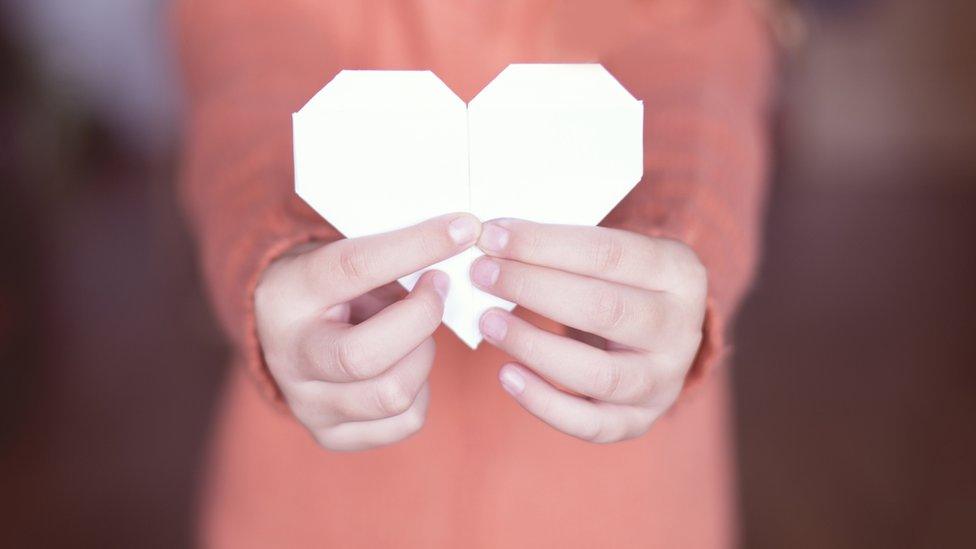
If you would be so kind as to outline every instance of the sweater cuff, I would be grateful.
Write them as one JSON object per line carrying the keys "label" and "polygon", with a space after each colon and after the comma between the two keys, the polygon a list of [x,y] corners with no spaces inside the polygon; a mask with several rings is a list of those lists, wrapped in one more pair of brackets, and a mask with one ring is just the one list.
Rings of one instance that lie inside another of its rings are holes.
{"label": "sweater cuff", "polygon": [[706,304],[706,308],[702,331],[702,341],[694,360],[686,376],[685,384],[682,390],[682,395],[692,391],[707,379],[709,373],[714,366],[723,362],[731,353],[731,346],[727,344],[725,334],[725,322],[717,311],[713,299],[709,297]]}

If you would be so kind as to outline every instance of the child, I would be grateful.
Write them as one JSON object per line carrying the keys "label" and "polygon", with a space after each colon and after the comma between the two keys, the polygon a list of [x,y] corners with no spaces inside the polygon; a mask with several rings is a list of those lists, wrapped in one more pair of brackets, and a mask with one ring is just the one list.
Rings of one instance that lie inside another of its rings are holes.
{"label": "child", "polygon": [[[705,374],[723,352],[722,332],[747,284],[755,261],[766,149],[763,132],[771,59],[764,30],[746,0],[391,2],[211,0],[180,3],[177,12],[189,100],[184,198],[199,241],[211,297],[243,365],[230,376],[220,410],[202,511],[203,543],[229,547],[648,547],[727,547],[735,541],[726,377]],[[342,68],[431,69],[467,101],[510,62],[602,62],[645,106],[645,178],[598,228],[542,225],[526,220],[481,220],[454,212],[392,233],[346,241],[293,194],[290,114]],[[446,275],[431,270],[405,298],[394,283],[397,277],[429,266],[473,244],[487,254],[472,267],[471,278],[481,289],[520,304],[514,314],[493,309],[479,323],[487,341],[473,352],[440,325],[443,300],[451,285]]]}

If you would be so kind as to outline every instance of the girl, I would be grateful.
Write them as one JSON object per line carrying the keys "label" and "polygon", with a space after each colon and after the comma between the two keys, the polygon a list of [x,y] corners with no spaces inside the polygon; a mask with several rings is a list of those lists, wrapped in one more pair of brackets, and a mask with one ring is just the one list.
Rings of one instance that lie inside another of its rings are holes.
{"label": "girl", "polygon": [[[189,101],[183,192],[199,242],[210,294],[241,365],[230,377],[219,412],[202,509],[203,543],[220,547],[649,547],[728,547],[736,538],[726,375],[709,370],[723,356],[723,333],[754,267],[766,152],[764,126],[771,62],[765,31],[747,0],[567,1],[410,1],[208,0],[179,2],[177,19]],[[602,62],[645,106],[645,178],[599,227],[548,226],[525,220],[478,220],[467,214],[452,213],[391,233],[346,241],[293,194],[290,115],[342,68],[431,69],[467,101],[510,62]],[[429,271],[406,297],[393,284],[397,277],[424,268],[473,244],[486,253],[469,274],[476,286],[521,305],[514,314],[489,310],[479,324],[487,342],[473,352],[439,324],[450,281],[442,272]]]}

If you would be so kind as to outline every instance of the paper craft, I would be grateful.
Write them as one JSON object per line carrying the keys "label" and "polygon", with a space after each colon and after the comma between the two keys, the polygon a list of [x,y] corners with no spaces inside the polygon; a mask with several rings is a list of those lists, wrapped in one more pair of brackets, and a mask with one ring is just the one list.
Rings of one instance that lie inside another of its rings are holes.
{"label": "paper craft", "polygon": [[[484,221],[507,216],[547,223],[595,225],[640,181],[643,170],[643,103],[633,98],[600,64],[517,64],[508,66],[470,102],[466,104],[430,71],[342,71],[293,116],[296,192],[325,219],[349,238],[401,228],[447,212],[469,211]],[[445,307],[444,322],[472,349],[482,340],[478,325],[479,317],[490,307],[514,308],[513,304],[477,290],[470,282],[469,267],[482,252],[473,247],[432,267],[450,274],[452,286]],[[415,273],[399,280],[410,290],[421,273]]]}

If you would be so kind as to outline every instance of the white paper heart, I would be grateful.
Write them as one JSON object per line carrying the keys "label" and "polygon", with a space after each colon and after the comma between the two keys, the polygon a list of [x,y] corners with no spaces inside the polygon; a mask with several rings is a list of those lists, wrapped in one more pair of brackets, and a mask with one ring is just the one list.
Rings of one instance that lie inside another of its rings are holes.
{"label": "white paper heart", "polygon": [[[643,107],[600,64],[514,64],[506,68],[467,105],[430,71],[342,71],[293,116],[296,192],[315,210],[346,236],[351,238],[405,227],[444,213],[467,210],[483,220],[505,217],[521,218],[546,223],[596,225],[641,179],[643,168]],[[496,305],[511,310],[515,305],[475,289],[467,275],[471,264],[482,253],[474,247],[434,266],[450,274],[453,286],[445,306],[444,322],[472,349],[482,340],[477,321],[485,310]],[[420,272],[399,280],[411,290]]]}

